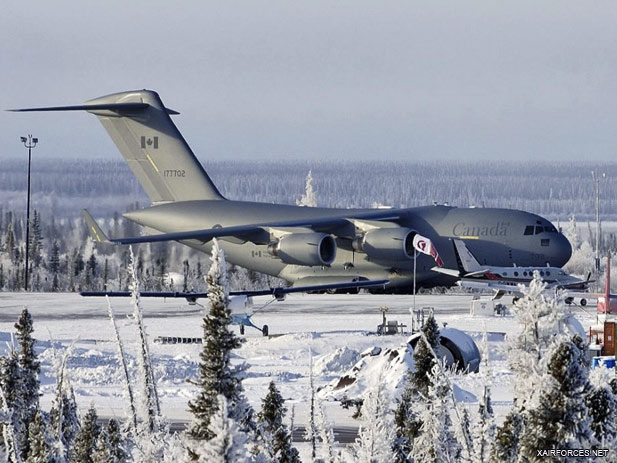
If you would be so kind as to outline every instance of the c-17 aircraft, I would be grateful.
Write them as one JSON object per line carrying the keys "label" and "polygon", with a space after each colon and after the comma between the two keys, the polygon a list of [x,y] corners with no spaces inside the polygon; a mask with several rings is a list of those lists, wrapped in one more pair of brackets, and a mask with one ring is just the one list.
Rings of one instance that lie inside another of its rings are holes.
{"label": "c-17 aircraft", "polygon": [[229,262],[263,273],[279,277],[299,286],[340,283],[355,280],[390,280],[384,291],[392,292],[411,292],[415,274],[418,288],[453,284],[457,278],[432,271],[433,258],[419,254],[414,271],[414,236],[419,233],[431,240],[447,267],[455,267],[456,257],[448,241],[452,238],[463,239],[482,265],[511,266],[515,263],[525,266],[563,266],[571,256],[571,247],[567,239],[547,220],[537,215],[517,210],[489,208],[460,208],[445,206],[431,206],[397,209],[349,209],[309,207],[230,200],[223,197],[189,147],[170,117],[179,113],[165,107],[158,94],[149,90],[135,90],[108,95],[73,106],[20,109],[12,111],[61,111],[84,110],[98,117],[152,202],[151,207],[124,213],[125,218],[145,227],[145,236],[108,238],[93,220],[88,219],[95,240],[106,244],[131,244],[168,241],[177,241],[204,252],[210,252],[212,238],[219,239]]}
{"label": "c-17 aircraft", "polygon": [[[452,276],[457,278],[461,287],[473,289],[491,289],[495,291],[494,299],[498,299],[508,293],[520,297],[522,293],[520,286],[528,286],[534,277],[534,272],[538,272],[539,276],[547,283],[546,290],[564,289],[569,290],[585,290],[592,281],[588,278],[584,280],[568,274],[561,268],[549,266],[539,267],[530,267],[512,266],[506,267],[481,265],[462,240],[453,238],[454,250],[457,257],[458,269],[433,267],[434,271]],[[581,305],[586,305],[586,298],[581,298]]]}

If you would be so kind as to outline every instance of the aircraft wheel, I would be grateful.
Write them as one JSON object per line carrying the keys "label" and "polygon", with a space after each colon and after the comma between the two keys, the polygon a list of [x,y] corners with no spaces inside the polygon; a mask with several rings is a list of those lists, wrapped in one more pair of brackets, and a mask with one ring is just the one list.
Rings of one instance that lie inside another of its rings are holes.
{"label": "aircraft wheel", "polygon": [[264,336],[268,336],[269,332],[269,330],[268,325],[263,325],[262,330],[263,337]]}
{"label": "aircraft wheel", "polygon": [[585,306],[587,305],[587,300],[584,298],[583,297],[580,301],[580,305],[584,307]]}
{"label": "aircraft wheel", "polygon": [[515,304],[517,301],[518,303],[519,297],[515,297],[512,299],[512,303]]}
{"label": "aircraft wheel", "polygon": [[243,335],[245,334],[245,329],[244,325],[240,325],[240,334]]}
{"label": "aircraft wheel", "polygon": [[567,297],[564,302],[568,305],[571,305],[573,302],[573,298],[571,297]]}

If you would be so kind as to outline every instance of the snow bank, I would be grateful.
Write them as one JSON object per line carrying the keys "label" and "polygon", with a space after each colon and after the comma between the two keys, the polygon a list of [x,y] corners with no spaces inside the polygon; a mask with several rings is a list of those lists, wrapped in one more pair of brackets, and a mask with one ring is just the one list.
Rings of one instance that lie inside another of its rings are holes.
{"label": "snow bank", "polygon": [[406,343],[402,347],[385,349],[377,348],[370,348],[363,352],[359,361],[339,378],[332,381],[323,388],[319,393],[322,398],[338,400],[345,398],[353,399],[362,397],[367,389],[372,383],[376,377],[381,377],[387,391],[393,396],[399,396],[403,389],[407,374],[413,367],[413,349]]}
{"label": "snow bank", "polygon": [[317,357],[314,363],[314,374],[317,376],[328,376],[337,375],[341,372],[347,370],[357,363],[361,356],[359,352],[345,346],[327,354]]}

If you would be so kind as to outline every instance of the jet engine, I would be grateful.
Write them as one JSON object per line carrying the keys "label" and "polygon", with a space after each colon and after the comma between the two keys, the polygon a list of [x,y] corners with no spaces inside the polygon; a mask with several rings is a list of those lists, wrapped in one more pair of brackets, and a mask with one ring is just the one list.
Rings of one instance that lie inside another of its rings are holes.
{"label": "jet engine", "polygon": [[417,231],[406,228],[381,228],[367,231],[364,235],[356,237],[353,241],[352,245],[355,251],[365,253],[371,258],[377,260],[403,260],[413,258],[414,249],[413,244],[413,238]]}
{"label": "jet engine", "polygon": [[322,233],[290,233],[271,243],[268,247],[268,251],[274,256],[278,258],[285,263],[290,264],[308,266],[330,266],[335,259],[337,247],[335,239],[331,235]]}

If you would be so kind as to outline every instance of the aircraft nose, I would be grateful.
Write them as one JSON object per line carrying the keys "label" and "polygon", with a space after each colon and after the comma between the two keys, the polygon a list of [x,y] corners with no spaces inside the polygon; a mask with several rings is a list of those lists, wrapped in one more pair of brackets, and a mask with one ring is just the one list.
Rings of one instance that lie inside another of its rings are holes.
{"label": "aircraft nose", "polygon": [[561,233],[559,233],[553,243],[554,248],[551,253],[552,254],[551,265],[562,267],[568,262],[572,254],[572,247],[568,239]]}

